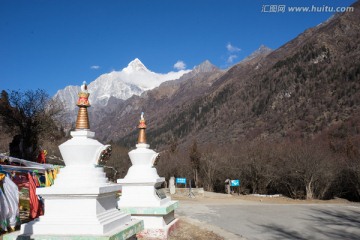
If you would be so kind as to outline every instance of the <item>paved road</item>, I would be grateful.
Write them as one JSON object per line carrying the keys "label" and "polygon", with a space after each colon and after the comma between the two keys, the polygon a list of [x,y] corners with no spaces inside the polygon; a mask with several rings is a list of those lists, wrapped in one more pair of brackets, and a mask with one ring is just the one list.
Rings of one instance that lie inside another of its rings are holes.
{"label": "paved road", "polygon": [[318,239],[360,239],[360,204],[269,204],[245,201],[239,199],[230,201],[225,199],[219,199],[221,200],[201,201],[180,200],[180,208],[176,211],[179,216],[183,216],[219,227],[234,234],[232,239],[240,239],[243,237],[250,240],[277,239],[295,239],[299,240]]}

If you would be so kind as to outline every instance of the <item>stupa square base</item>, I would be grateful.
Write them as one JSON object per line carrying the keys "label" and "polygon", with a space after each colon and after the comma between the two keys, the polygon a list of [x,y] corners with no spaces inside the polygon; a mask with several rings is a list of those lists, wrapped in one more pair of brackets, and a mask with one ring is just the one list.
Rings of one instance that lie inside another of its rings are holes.
{"label": "stupa square base", "polygon": [[147,207],[135,206],[133,207],[123,206],[121,201],[119,205],[118,205],[120,209],[124,212],[128,213],[132,215],[166,215],[171,212],[175,210],[178,206],[179,205],[178,201],[170,201],[160,206],[151,207]]}
{"label": "stupa square base", "polygon": [[112,232],[120,226],[126,226],[126,224],[132,220],[129,214],[122,212],[120,212],[116,209],[109,211],[107,211],[99,215],[89,216],[91,215],[78,216],[75,219],[74,216],[66,218],[61,217],[57,218],[45,216],[40,216],[39,218],[27,223],[21,225],[20,233],[25,234],[47,235],[49,234],[62,235],[65,230],[67,235],[81,235],[85,234],[92,235],[106,235]]}
{"label": "stupa square base", "polygon": [[136,234],[143,230],[144,226],[143,221],[134,219],[122,226],[121,226],[107,234],[103,235],[59,235],[61,234],[53,235],[49,234],[43,235],[39,235],[21,234],[20,231],[17,231],[3,236],[3,240],[114,240],[137,239]]}
{"label": "stupa square base", "polygon": [[145,238],[146,239],[167,240],[172,231],[173,231],[178,227],[179,223],[178,219],[174,219],[174,220],[164,227],[163,228],[151,229],[146,229],[137,234],[137,237]]}
{"label": "stupa square base", "polygon": [[34,235],[61,235],[65,233],[68,235],[105,235],[112,232],[120,226],[122,226],[131,221],[131,215],[120,211],[116,207],[116,193],[114,190],[120,187],[113,184],[109,184],[101,187],[82,188],[77,191],[73,188],[61,188],[54,186],[44,189],[39,189],[42,196],[45,200],[45,215],[31,222],[21,225],[20,232],[23,234]]}
{"label": "stupa square base", "polygon": [[178,206],[178,201],[170,201],[162,206],[154,207],[121,207],[120,210],[131,214],[132,219],[144,220],[144,228],[146,229],[138,234],[139,237],[146,237],[146,239],[167,239],[171,231],[176,228],[178,220],[174,215],[174,211]]}

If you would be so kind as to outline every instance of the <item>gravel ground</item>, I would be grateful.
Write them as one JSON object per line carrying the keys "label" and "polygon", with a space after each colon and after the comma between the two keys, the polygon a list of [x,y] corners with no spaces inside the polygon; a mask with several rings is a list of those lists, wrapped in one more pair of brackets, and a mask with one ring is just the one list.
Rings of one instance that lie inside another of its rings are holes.
{"label": "gravel ground", "polygon": [[173,199],[179,199],[180,205],[176,212],[179,216],[198,221],[216,234],[230,240],[245,239],[251,240],[270,239],[296,239],[300,240],[311,239],[360,239],[360,222],[357,217],[360,216],[360,204],[351,202],[341,199],[336,199],[327,201],[315,200],[295,200],[282,197],[236,196],[232,196],[228,197],[212,193],[208,193],[203,197],[191,198],[187,198],[183,196],[173,196]]}

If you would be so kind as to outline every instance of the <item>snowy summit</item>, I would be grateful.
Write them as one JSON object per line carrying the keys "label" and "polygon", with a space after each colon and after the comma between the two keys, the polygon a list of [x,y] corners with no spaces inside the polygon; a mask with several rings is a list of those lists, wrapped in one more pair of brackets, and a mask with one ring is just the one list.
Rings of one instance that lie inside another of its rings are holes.
{"label": "snowy summit", "polygon": [[130,74],[136,72],[150,72],[141,61],[137,58],[134,59],[134,60],[129,63],[127,67],[122,70],[122,71],[128,73],[126,74]]}
{"label": "snowy summit", "polygon": [[[184,74],[191,70],[181,70],[177,72],[171,72],[163,74],[150,71],[138,58],[136,58],[128,64],[128,66],[119,71],[112,71],[112,72],[103,74],[93,81],[88,86],[88,90],[90,94],[89,100],[92,105],[100,105],[105,106],[107,103],[110,97],[126,100],[127,99],[134,95],[139,95],[143,92],[154,88],[158,86],[163,82],[180,78]],[[77,95],[80,89],[80,86],[68,86],[63,89],[58,91],[53,98],[61,100],[69,111],[70,110],[75,109],[77,99]]]}

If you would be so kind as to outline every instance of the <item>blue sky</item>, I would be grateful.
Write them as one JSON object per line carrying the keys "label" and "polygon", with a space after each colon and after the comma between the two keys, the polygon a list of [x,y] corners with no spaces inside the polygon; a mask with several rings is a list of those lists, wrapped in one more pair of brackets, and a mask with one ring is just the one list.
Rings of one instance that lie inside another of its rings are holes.
{"label": "blue sky", "polygon": [[190,69],[208,59],[218,67],[225,68],[241,60],[255,50],[262,44],[275,49],[292,39],[308,28],[315,26],[328,18],[333,14],[328,12],[316,13],[267,12],[270,5],[301,6],[349,6],[354,0],[285,0],[172,0],[96,0],[0,0],[0,89],[11,90],[44,89],[51,95],[68,85],[80,85],[84,80],[89,83],[104,73],[124,68],[132,59],[139,58],[151,71],[163,73],[176,70],[173,65],[179,61],[184,62],[175,66]]}

